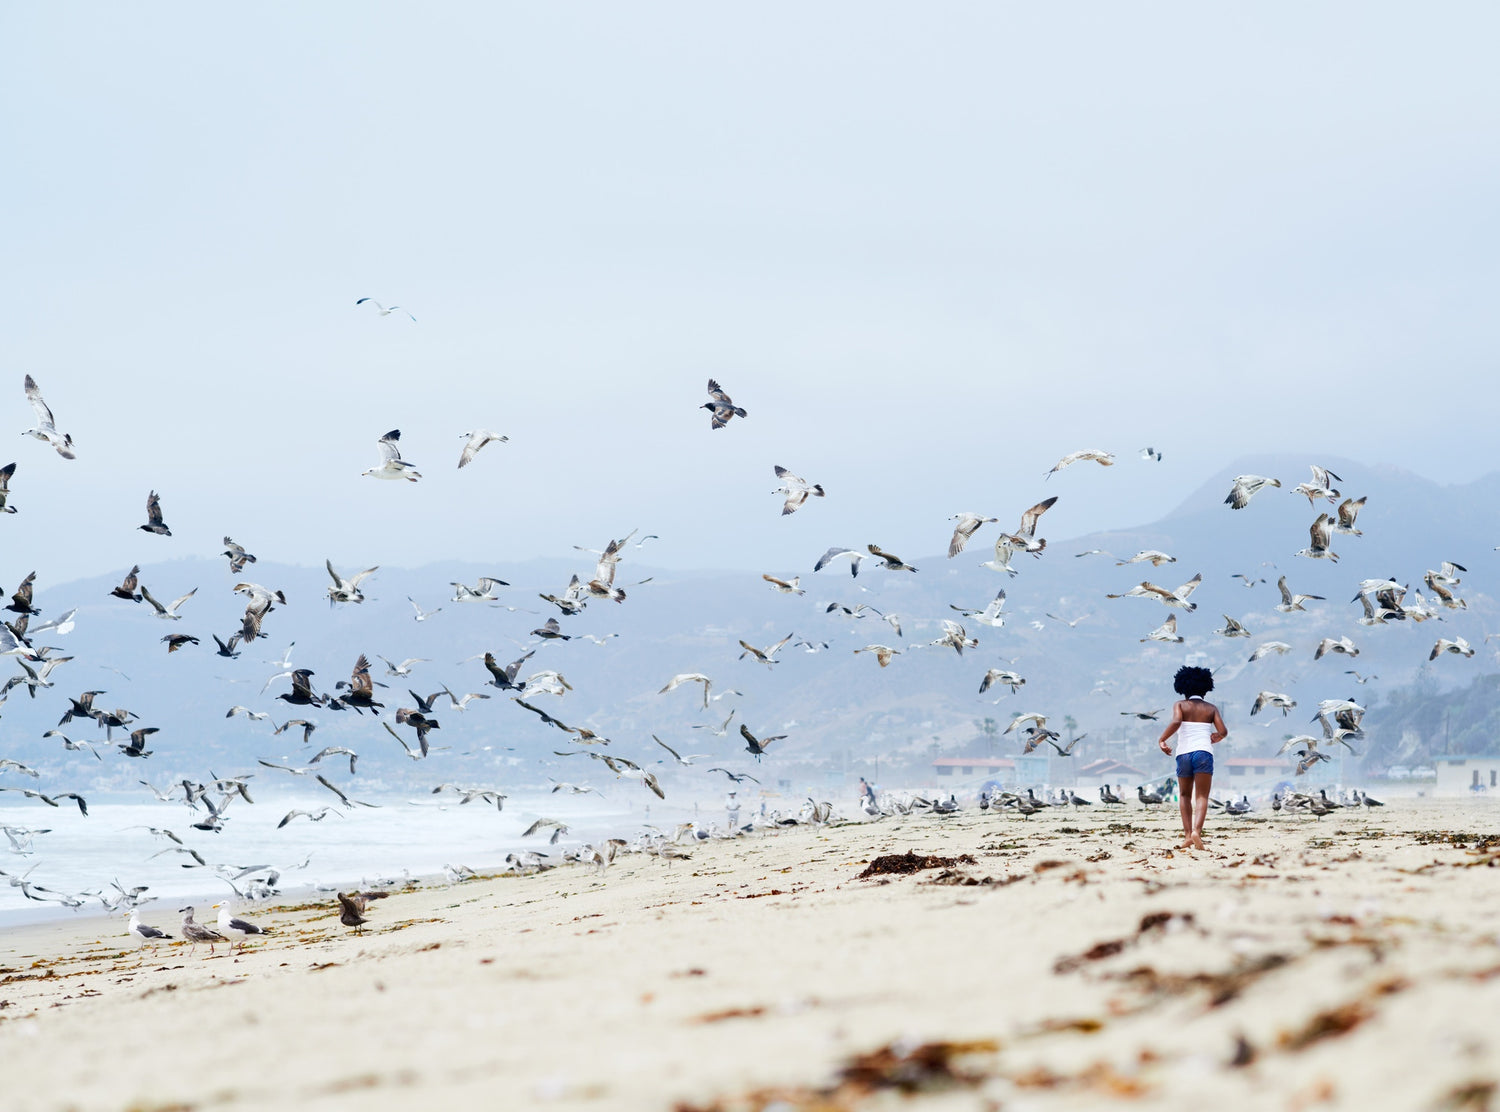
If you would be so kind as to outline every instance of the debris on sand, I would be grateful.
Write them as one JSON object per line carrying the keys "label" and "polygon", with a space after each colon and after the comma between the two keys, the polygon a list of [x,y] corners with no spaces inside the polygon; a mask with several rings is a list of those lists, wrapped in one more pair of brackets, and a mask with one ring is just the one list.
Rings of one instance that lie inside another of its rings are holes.
{"label": "debris on sand", "polygon": [[880,875],[907,875],[928,869],[947,868],[961,864],[975,864],[976,860],[972,855],[964,854],[957,857],[943,857],[935,854],[919,855],[909,850],[904,854],[883,855],[873,860],[855,879],[865,879]]}
{"label": "debris on sand", "polygon": [[963,1059],[996,1054],[1000,1046],[993,1040],[935,1041],[913,1046],[899,1041],[853,1057],[838,1070],[836,1082],[826,1087],[785,1087],[758,1089],[737,1097],[719,1098],[705,1104],[678,1102],[674,1112],[768,1112],[773,1108],[781,1112],[851,1112],[863,1106],[868,1098],[880,1092],[896,1092],[907,1096],[980,1086],[993,1075],[975,1069]]}

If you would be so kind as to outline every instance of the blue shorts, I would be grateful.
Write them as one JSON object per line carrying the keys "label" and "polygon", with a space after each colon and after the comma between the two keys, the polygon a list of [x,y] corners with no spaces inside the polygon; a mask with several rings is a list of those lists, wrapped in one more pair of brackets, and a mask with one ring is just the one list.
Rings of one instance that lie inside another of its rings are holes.
{"label": "blue shorts", "polygon": [[1177,777],[1182,778],[1190,778],[1198,774],[1213,774],[1213,756],[1211,752],[1197,751],[1176,756]]}

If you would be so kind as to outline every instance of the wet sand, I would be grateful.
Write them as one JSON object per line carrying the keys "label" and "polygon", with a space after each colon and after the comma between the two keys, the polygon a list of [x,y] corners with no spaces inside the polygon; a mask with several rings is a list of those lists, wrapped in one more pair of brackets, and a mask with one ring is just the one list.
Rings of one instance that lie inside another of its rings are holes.
{"label": "wet sand", "polygon": [[[622,856],[603,879],[581,867],[408,890],[373,904],[363,936],[340,925],[334,901],[244,911],[276,932],[235,954],[179,944],[140,951],[124,934],[124,919],[68,921],[0,933],[0,1059],[7,1063],[7,1109],[354,1109],[451,1106],[706,1110],[894,1108],[910,1090],[923,1108],[1092,1109],[1119,1100],[1150,1108],[1500,1109],[1500,804],[1465,800],[1402,800],[1378,811],[1243,821],[1211,818],[1207,852],[1179,851],[1175,810],[1049,811],[1029,819],[969,811],[784,831],[684,847],[691,860]],[[858,878],[880,855],[955,858],[917,870]],[[179,933],[173,908],[147,905],[144,921]]]}

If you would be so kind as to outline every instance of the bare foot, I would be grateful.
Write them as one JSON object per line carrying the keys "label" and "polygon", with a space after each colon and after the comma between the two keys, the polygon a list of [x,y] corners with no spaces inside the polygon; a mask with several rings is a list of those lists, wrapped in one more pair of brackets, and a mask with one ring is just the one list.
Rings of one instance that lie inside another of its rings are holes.
{"label": "bare foot", "polygon": [[1191,844],[1192,848],[1196,848],[1202,850],[1206,850],[1206,847],[1200,835],[1194,834],[1191,839]]}

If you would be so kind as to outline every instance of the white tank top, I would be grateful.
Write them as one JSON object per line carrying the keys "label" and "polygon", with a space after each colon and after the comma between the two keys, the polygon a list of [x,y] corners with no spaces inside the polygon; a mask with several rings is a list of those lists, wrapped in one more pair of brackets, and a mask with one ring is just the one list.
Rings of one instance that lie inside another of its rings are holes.
{"label": "white tank top", "polygon": [[1211,734],[1215,731],[1212,722],[1201,722],[1183,721],[1175,735],[1174,756],[1197,752],[1212,752]]}

